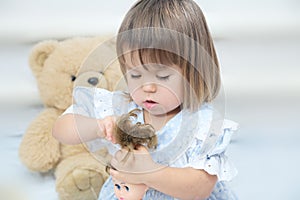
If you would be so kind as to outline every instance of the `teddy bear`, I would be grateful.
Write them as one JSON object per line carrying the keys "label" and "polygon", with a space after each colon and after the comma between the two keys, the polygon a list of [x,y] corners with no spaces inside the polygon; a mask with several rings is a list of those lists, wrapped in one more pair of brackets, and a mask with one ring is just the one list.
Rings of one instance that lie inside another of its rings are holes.
{"label": "teddy bear", "polygon": [[[55,173],[56,190],[60,199],[81,200],[97,199],[100,190],[103,184],[108,177],[105,164],[100,162],[90,153],[85,144],[73,145],[66,145],[59,142],[52,136],[52,128],[55,121],[72,103],[72,91],[75,86],[100,87],[109,90],[123,90],[125,85],[122,81],[122,74],[117,61],[107,65],[106,61],[101,63],[101,55],[97,61],[97,65],[88,63],[87,67],[82,67],[83,64],[94,49],[105,41],[107,37],[75,37],[60,41],[54,40],[43,41],[35,45],[29,57],[29,64],[37,83],[41,100],[44,106],[43,110],[31,123],[24,134],[19,149],[19,155],[20,159],[25,166],[32,171],[44,173],[45,172]],[[109,159],[106,148],[97,151],[98,156]],[[105,42],[105,47],[111,50],[116,47],[113,41]]]}

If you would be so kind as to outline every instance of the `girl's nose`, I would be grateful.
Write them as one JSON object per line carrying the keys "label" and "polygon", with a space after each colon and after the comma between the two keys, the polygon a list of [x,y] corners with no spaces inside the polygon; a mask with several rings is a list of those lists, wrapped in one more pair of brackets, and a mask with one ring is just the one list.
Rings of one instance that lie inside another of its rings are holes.
{"label": "girl's nose", "polygon": [[144,92],[150,92],[151,93],[156,92],[157,88],[157,87],[155,83],[144,83],[142,89],[143,87]]}

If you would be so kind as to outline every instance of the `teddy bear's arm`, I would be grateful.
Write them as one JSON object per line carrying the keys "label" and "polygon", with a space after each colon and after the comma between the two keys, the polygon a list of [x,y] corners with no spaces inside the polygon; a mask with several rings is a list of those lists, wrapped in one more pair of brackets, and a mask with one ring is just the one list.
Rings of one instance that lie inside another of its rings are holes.
{"label": "teddy bear's arm", "polygon": [[56,119],[60,116],[61,112],[56,109],[52,108],[46,108],[30,125],[25,133],[19,148],[19,155],[22,162],[31,170],[36,171],[45,172],[55,167],[60,158],[61,153],[60,152],[60,145],[58,141],[52,136],[52,127]]}

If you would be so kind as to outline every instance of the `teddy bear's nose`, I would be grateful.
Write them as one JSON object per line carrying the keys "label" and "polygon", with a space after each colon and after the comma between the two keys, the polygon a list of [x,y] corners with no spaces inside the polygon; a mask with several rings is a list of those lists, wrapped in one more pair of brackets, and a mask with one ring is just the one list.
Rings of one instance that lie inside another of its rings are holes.
{"label": "teddy bear's nose", "polygon": [[98,78],[94,77],[92,77],[88,79],[88,83],[94,86],[96,86],[97,85],[99,81],[98,82]]}

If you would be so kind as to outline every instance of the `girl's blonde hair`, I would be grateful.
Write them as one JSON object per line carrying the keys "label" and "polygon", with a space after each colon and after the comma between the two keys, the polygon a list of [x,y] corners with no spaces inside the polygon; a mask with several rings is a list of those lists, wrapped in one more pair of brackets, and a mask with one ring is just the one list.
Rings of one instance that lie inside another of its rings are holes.
{"label": "girl's blonde hair", "polygon": [[201,10],[197,4],[191,0],[140,0],[129,10],[122,23],[117,38],[117,49],[118,57],[121,67],[123,73],[126,74],[126,64],[124,54],[130,53],[132,62],[138,61],[140,63],[157,63],[165,65],[174,65],[179,66],[185,79],[183,107],[194,111],[203,103],[212,101],[218,94],[221,83],[219,65],[212,39],[204,16]]}

